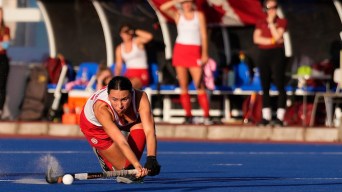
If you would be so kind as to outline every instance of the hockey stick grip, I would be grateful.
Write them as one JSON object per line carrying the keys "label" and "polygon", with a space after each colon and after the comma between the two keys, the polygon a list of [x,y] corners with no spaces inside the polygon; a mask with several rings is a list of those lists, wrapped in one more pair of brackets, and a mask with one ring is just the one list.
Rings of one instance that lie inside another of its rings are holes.
{"label": "hockey stick grip", "polygon": [[132,169],[130,170],[126,170],[112,171],[108,171],[103,173],[104,175],[104,177],[112,177],[123,176],[130,175],[134,175],[138,172],[137,171],[136,169]]}
{"label": "hockey stick grip", "polygon": [[132,170],[127,170],[109,171],[104,172],[90,173],[79,173],[73,174],[73,177],[78,180],[83,180],[94,179],[101,178],[112,177],[123,176],[130,175],[134,175],[138,172],[134,169]]}

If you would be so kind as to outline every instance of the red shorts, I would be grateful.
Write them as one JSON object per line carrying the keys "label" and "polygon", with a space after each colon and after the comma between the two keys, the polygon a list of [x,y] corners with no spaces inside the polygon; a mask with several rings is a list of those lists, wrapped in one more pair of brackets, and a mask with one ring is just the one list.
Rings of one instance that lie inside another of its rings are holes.
{"label": "red shorts", "polygon": [[104,130],[103,127],[101,127],[94,125],[86,119],[83,109],[80,115],[80,128],[90,145],[96,148],[96,149],[103,150],[108,149],[113,143],[113,141],[107,134]]}
{"label": "red shorts", "polygon": [[197,45],[188,45],[180,44],[176,43],[174,47],[174,51],[172,60],[173,66],[178,67],[176,66],[189,67],[198,67],[200,66],[198,62],[201,60],[201,46]]}
{"label": "red shorts", "polygon": [[125,74],[126,77],[130,79],[132,78],[136,78],[140,79],[141,83],[142,81],[143,86],[145,86],[149,85],[150,78],[148,69],[127,69],[126,73]]}

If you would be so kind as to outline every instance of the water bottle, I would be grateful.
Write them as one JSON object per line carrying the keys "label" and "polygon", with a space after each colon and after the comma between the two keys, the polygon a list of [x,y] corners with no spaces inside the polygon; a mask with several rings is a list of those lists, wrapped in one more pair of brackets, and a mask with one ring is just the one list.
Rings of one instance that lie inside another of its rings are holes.
{"label": "water bottle", "polygon": [[82,70],[82,74],[81,79],[82,84],[86,84],[88,80],[87,68],[83,68]]}
{"label": "water bottle", "polygon": [[229,87],[234,87],[235,83],[235,74],[233,70],[229,70],[228,75],[227,81],[229,81],[227,83]]}

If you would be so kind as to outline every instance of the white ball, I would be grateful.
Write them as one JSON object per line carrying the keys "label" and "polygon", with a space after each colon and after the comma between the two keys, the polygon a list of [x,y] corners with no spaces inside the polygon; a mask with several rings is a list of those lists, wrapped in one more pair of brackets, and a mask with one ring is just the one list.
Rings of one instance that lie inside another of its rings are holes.
{"label": "white ball", "polygon": [[67,174],[65,175],[64,175],[62,179],[63,183],[63,184],[67,185],[71,185],[73,183],[74,179],[72,175],[68,174]]}

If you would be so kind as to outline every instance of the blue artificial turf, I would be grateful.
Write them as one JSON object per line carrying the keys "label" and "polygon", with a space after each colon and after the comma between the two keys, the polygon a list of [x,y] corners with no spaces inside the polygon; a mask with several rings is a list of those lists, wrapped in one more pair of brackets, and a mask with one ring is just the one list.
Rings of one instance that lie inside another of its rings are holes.
{"label": "blue artificial turf", "polygon": [[[46,156],[56,160],[65,173],[86,172],[96,172],[101,171],[96,158],[88,144],[85,140],[59,139],[0,139],[0,191],[61,191],[66,192],[83,191],[96,192],[119,191],[213,191],[248,192],[252,191],[263,192],[295,192],[342,191],[342,146],[331,144],[276,144],[212,142],[173,142],[160,141],[158,147],[158,159],[163,168],[159,176],[152,177],[146,177],[144,183],[130,185],[117,183],[111,178],[81,181],[76,181],[71,185],[53,184],[46,184],[44,180],[44,173],[47,167]],[[140,162],[145,163],[145,154]]]}

